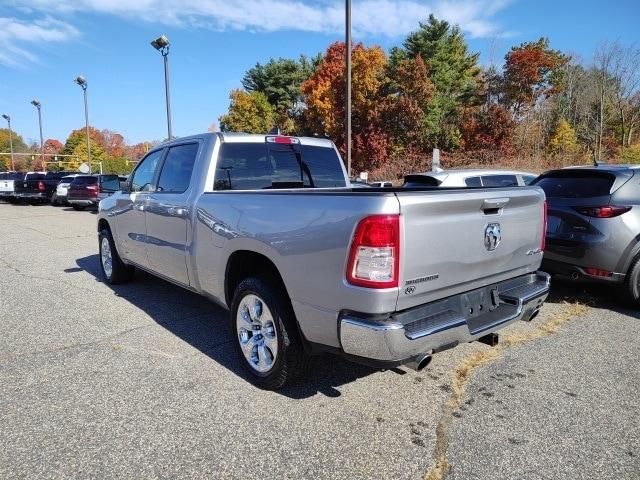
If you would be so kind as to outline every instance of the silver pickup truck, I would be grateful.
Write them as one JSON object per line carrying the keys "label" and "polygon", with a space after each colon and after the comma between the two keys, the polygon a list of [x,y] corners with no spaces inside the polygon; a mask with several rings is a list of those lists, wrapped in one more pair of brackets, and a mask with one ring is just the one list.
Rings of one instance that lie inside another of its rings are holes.
{"label": "silver pickup truck", "polygon": [[130,281],[135,266],[207,297],[229,309],[236,350],[252,381],[264,388],[279,388],[304,372],[309,355],[329,351],[382,369],[404,364],[422,369],[434,354],[463,342],[482,341],[493,345],[497,340],[495,331],[514,321],[532,319],[549,293],[549,276],[539,271],[545,239],[545,196],[540,188],[352,188],[335,146],[327,139],[263,135],[213,133],[182,138],[155,147],[137,166],[123,190],[100,202],[98,216],[100,260],[107,283]]}

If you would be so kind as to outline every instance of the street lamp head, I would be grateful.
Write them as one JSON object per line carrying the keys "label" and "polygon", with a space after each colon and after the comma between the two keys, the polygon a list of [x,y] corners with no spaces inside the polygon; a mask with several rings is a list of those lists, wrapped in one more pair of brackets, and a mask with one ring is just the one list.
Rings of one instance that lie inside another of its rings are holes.
{"label": "street lamp head", "polygon": [[161,51],[164,49],[168,48],[170,44],[169,40],[165,35],[161,35],[161,36],[151,42],[151,45],[157,50]]}
{"label": "street lamp head", "polygon": [[74,79],[74,82],[80,86],[84,89],[88,88],[87,87],[87,83],[86,79],[82,76],[80,75]]}
{"label": "street lamp head", "polygon": [[5,114],[3,114],[2,116],[8,123],[10,120],[10,116]]}
{"label": "street lamp head", "polygon": [[36,108],[40,108],[41,106],[41,104],[39,100],[35,99],[30,102],[30,103],[36,107]]}

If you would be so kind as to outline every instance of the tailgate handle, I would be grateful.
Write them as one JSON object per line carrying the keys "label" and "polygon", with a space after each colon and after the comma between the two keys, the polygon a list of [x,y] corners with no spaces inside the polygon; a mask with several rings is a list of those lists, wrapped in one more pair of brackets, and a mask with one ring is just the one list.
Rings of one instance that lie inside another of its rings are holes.
{"label": "tailgate handle", "polygon": [[500,209],[504,207],[509,201],[509,198],[497,198],[493,199],[484,199],[482,208],[485,215],[489,215],[498,214]]}

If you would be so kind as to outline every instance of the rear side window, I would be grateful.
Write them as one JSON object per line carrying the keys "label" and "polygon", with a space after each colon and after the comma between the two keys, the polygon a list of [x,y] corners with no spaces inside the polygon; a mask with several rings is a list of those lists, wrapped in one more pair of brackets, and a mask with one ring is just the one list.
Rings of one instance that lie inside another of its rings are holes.
{"label": "rear side window", "polygon": [[474,176],[476,177],[469,177],[465,179],[465,185],[469,187],[479,187],[483,185],[479,176]]}
{"label": "rear side window", "polygon": [[186,191],[189,186],[195,161],[199,147],[199,143],[189,143],[191,144],[180,145],[169,148],[167,156],[162,168],[158,183],[157,191],[168,193],[182,193]]}
{"label": "rear side window", "polygon": [[265,143],[222,143],[214,183],[215,190],[244,190],[311,187],[322,188],[345,187],[346,184],[339,157],[333,148],[304,145],[300,146],[280,145],[272,145],[268,148]]}
{"label": "rear side window", "polygon": [[39,180],[44,178],[44,174],[38,173],[28,173],[30,174],[26,174],[24,180]]}
{"label": "rear side window", "polygon": [[107,191],[112,191],[114,192],[120,190],[120,183],[117,175],[104,175],[100,177],[100,181],[101,189]]}
{"label": "rear side window", "polygon": [[518,186],[517,176],[513,175],[487,175],[481,177],[483,187],[501,187]]}
{"label": "rear side window", "polygon": [[522,178],[525,185],[531,185],[533,181],[538,177],[534,175],[522,175]]}
{"label": "rear side window", "polygon": [[611,175],[606,174],[602,175],[567,176],[561,175],[556,176],[552,175],[542,177],[533,183],[543,189],[547,197],[551,198],[555,197],[570,198],[583,198],[609,195],[615,178]]}

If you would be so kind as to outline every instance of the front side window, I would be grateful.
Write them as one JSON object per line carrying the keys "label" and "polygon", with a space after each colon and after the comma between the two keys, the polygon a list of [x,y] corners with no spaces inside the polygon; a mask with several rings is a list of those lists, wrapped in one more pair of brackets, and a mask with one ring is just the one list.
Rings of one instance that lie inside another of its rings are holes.
{"label": "front side window", "polygon": [[150,191],[157,166],[164,150],[160,150],[152,152],[143,159],[134,173],[131,184],[131,192]]}
{"label": "front side window", "polygon": [[167,156],[162,168],[158,183],[157,191],[168,193],[182,193],[186,191],[189,186],[196,157],[198,152],[199,143],[192,143],[190,144],[180,145],[169,148]]}

